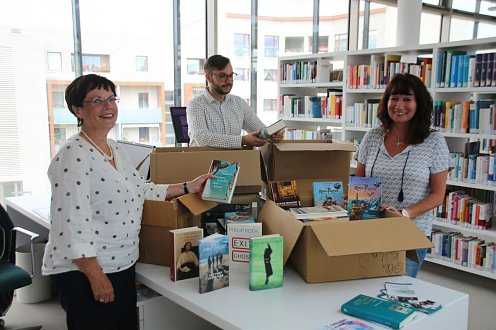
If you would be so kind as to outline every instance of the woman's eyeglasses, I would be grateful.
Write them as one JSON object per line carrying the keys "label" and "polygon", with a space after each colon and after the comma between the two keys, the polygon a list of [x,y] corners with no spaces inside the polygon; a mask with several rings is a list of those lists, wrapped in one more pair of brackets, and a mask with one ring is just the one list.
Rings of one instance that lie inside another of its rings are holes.
{"label": "woman's eyeglasses", "polygon": [[214,73],[210,72],[209,74],[217,76],[220,79],[224,81],[228,79],[227,78],[233,79],[234,80],[236,78],[237,74],[233,72],[234,73],[229,74],[223,73]]}
{"label": "woman's eyeglasses", "polygon": [[110,104],[115,104],[119,102],[119,98],[118,98],[114,96],[110,96],[109,98],[105,99],[98,97],[90,101],[82,101],[85,103],[90,103],[94,106],[101,106],[105,104],[105,102],[108,102]]}

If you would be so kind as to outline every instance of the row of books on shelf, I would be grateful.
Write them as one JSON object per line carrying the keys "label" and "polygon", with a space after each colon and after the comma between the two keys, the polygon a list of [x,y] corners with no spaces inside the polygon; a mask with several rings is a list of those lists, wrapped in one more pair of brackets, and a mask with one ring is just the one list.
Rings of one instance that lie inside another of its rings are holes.
{"label": "row of books on shelf", "polygon": [[496,170],[495,153],[488,154],[471,154],[467,155],[460,152],[451,152],[450,154],[452,166],[452,170],[448,173],[448,180],[474,184],[491,185],[496,185],[496,177],[495,172]]}
{"label": "row of books on shelf", "polygon": [[367,99],[362,103],[355,103],[352,105],[346,107],[345,114],[346,121],[345,124],[348,127],[355,127],[370,128],[377,127],[381,121],[377,118],[380,99]]}
{"label": "row of books on shelf", "polygon": [[447,132],[467,133],[496,134],[496,112],[495,108],[496,100],[480,100],[475,102],[471,101],[456,102],[452,101],[434,101],[434,109],[433,128]]}
{"label": "row of books on shelf", "polygon": [[305,118],[317,118],[340,119],[342,115],[342,92],[329,92],[325,93],[320,93],[317,95],[299,97],[294,94],[280,94],[280,100],[279,115],[284,117]]}
{"label": "row of books on shelf", "polygon": [[228,287],[230,272],[249,273],[248,288],[253,291],[282,287],[283,277],[283,238],[280,234],[262,235],[262,223],[228,223],[227,228],[227,235],[217,233],[204,237],[202,228],[192,227],[170,230],[169,234],[170,242],[170,277],[172,281],[177,281],[194,278],[199,278],[199,293],[205,293]]}
{"label": "row of books on shelf", "polygon": [[495,53],[487,53],[469,54],[465,51],[449,49],[438,53],[438,62],[435,87],[440,88],[450,88],[473,87],[492,87],[496,86],[496,70],[493,69],[496,67],[496,58]]}
{"label": "row of books on shelf", "polygon": [[388,83],[393,76],[400,73],[409,73],[418,77],[428,86],[430,86],[432,69],[432,58],[410,58],[409,56],[392,54],[383,55],[371,55],[371,64],[354,64],[348,65],[347,72],[348,72],[347,87],[350,89],[374,89],[385,88]]}
{"label": "row of books on shelf", "polygon": [[291,129],[287,129],[284,133],[284,140],[331,140],[332,138],[332,134],[328,133],[321,133],[321,132],[317,130],[313,130]]}
{"label": "row of books on shelf", "polygon": [[[280,80],[281,84],[308,83],[326,82],[337,81],[342,81],[342,69],[333,71],[333,65],[329,60],[321,59],[318,60],[305,60],[290,62],[284,62],[280,64]],[[340,71],[341,75],[338,75]]]}
{"label": "row of books on shelf", "polygon": [[[468,194],[464,190],[450,192],[446,195],[442,205],[439,206],[434,209],[434,215],[440,220],[445,222],[476,229],[485,230],[491,227],[493,208],[492,203],[481,201]],[[494,198],[494,192],[489,192],[489,198]]]}
{"label": "row of books on shelf", "polygon": [[382,196],[382,179],[350,176],[349,181],[347,195],[344,194],[343,183],[340,181],[320,181],[312,182],[312,206],[302,207],[302,203],[299,195],[297,181],[294,180],[270,182],[269,184],[271,199],[279,206],[289,211],[298,219],[302,221],[332,220],[342,218],[349,218],[349,220],[358,220],[375,219],[380,217],[380,208]]}
{"label": "row of books on shelf", "polygon": [[461,266],[472,268],[485,271],[495,272],[496,256],[494,242],[487,242],[480,238],[473,236],[466,236],[459,232],[444,232],[440,230],[434,230],[432,234],[432,242],[434,246],[428,255],[432,257],[455,263]]}

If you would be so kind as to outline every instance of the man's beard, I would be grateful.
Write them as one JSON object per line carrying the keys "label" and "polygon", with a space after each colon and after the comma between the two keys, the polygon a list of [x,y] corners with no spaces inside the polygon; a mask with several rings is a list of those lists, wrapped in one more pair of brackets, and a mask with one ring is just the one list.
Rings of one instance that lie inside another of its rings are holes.
{"label": "man's beard", "polygon": [[217,84],[213,84],[213,86],[212,86],[215,92],[221,95],[225,95],[229,94],[232,88],[232,86],[231,84],[228,92],[227,90],[227,92],[218,85]]}

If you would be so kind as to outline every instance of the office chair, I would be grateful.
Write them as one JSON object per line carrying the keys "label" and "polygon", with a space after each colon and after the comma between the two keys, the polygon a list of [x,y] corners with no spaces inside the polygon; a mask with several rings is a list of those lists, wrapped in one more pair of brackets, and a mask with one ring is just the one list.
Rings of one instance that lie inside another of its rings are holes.
{"label": "office chair", "polygon": [[[8,214],[0,203],[0,317],[5,315],[12,303],[14,294],[14,290],[28,285],[32,283],[32,279],[35,275],[34,256],[34,241],[39,235],[20,227],[14,227],[13,223]],[[23,269],[15,265],[15,258],[16,236],[17,231],[30,236],[31,252],[31,275]],[[35,327],[21,328],[25,330],[34,330],[41,329],[43,326],[33,326]],[[0,328],[5,327],[5,321],[0,318]]]}

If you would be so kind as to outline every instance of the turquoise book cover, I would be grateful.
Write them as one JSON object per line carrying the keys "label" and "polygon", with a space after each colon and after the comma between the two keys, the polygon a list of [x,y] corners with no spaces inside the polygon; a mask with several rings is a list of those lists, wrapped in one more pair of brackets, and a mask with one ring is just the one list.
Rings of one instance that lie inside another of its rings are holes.
{"label": "turquoise book cover", "polygon": [[313,196],[314,206],[327,206],[336,204],[346,209],[346,206],[344,198],[343,183],[340,181],[332,181],[330,182],[313,182]]}
{"label": "turquoise book cover", "polygon": [[254,237],[250,238],[249,247],[250,254],[249,259],[249,289],[253,291],[282,287],[283,283],[283,237],[277,233],[273,235],[265,235],[258,237]]}
{"label": "turquoise book cover", "polygon": [[237,162],[222,160],[213,160],[208,173],[215,175],[215,178],[209,178],[206,183],[202,195],[202,199],[223,203],[230,203],[235,189],[240,168]]}
{"label": "turquoise book cover", "polygon": [[385,325],[394,329],[399,329],[403,327],[414,319],[416,314],[414,309],[406,307],[394,302],[380,299],[360,294],[342,305],[341,310],[343,313],[363,319]]}
{"label": "turquoise book cover", "polygon": [[350,220],[363,220],[380,218],[380,210],[382,195],[382,186],[383,180],[379,178],[362,177],[350,176],[349,180],[348,195],[348,203],[347,208]]}
{"label": "turquoise book cover", "polygon": [[228,236],[220,234],[213,234],[204,238],[199,241],[199,292],[204,293],[220,289],[229,286],[229,241]]}

